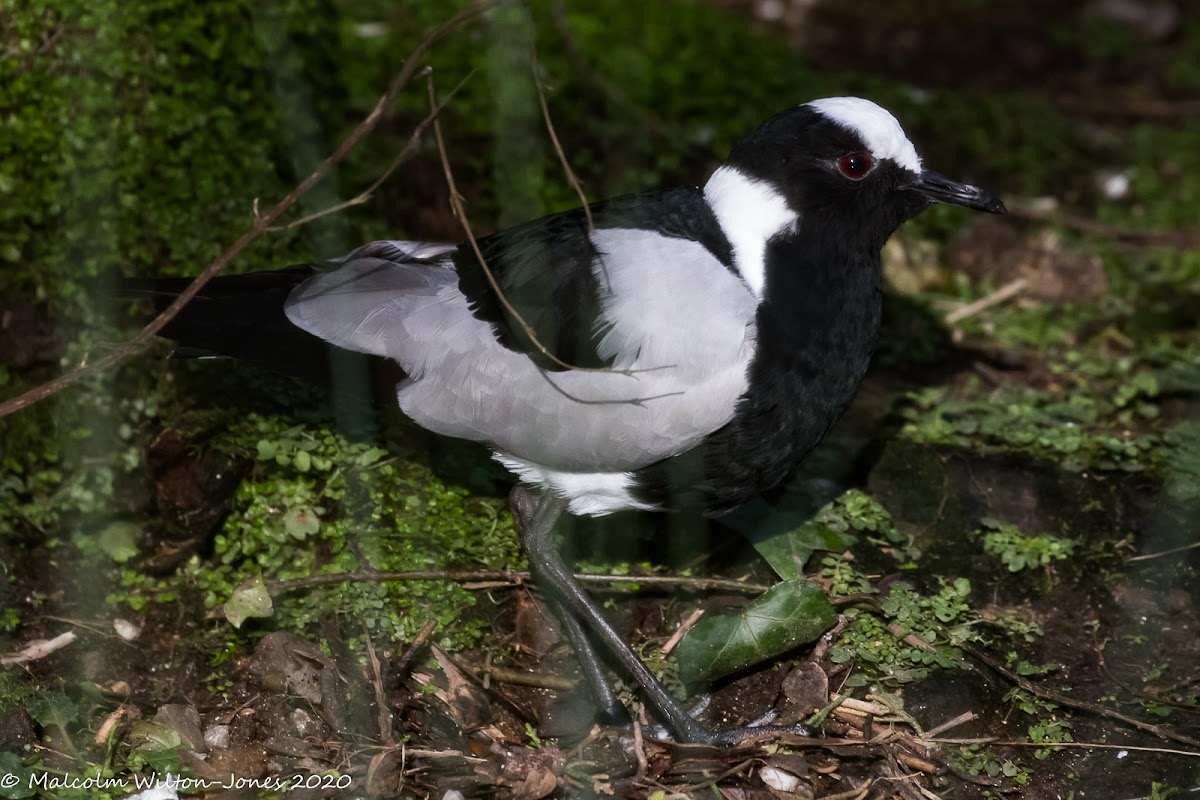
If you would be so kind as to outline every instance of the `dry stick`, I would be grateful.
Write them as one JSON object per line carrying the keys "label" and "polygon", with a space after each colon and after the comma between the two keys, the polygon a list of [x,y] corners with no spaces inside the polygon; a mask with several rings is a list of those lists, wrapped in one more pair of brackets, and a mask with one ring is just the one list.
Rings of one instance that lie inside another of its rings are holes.
{"label": "dry stick", "polygon": [[536,51],[536,45],[531,43],[531,70],[544,121],[554,149],[569,183],[576,193],[580,200],[585,214],[589,234],[595,231],[594,222],[589,203],[581,184],[569,163],[556,132],[550,113],[543,85],[539,73],[539,63]]}
{"label": "dry stick", "polygon": [[[493,291],[506,311],[515,320],[538,351],[557,365],[566,369],[580,371],[615,372],[628,375],[631,371],[619,371],[581,367],[564,361],[551,352],[540,340],[533,329],[511,303],[500,286],[494,274],[486,262],[466,215],[463,198],[458,189],[452,172],[439,121],[435,118],[433,122],[434,133],[449,191],[449,200],[454,214],[462,226],[473,251]],[[430,106],[436,108],[436,98],[432,78],[427,76],[428,97]]]}
{"label": "dry stick", "polygon": [[22,650],[16,653],[0,656],[0,664],[22,664],[41,659],[62,648],[74,642],[77,637],[74,632],[65,632],[49,640],[40,639],[32,641]]}
{"label": "dry stick", "polygon": [[[433,123],[435,138],[449,192],[449,200],[453,213],[458,220],[485,275],[491,288],[505,310],[520,326],[525,334],[540,353],[562,368],[580,372],[594,372],[624,375],[634,377],[637,373],[669,368],[669,366],[617,370],[606,368],[592,368],[571,364],[554,355],[540,340],[533,329],[508,299],[484,257],[465,211],[464,200],[456,185],[443,137],[439,120],[435,116]],[[426,75],[430,108],[437,106],[432,75]],[[635,405],[651,398],[633,398],[627,401]]]}
{"label": "dry stick", "polygon": [[1023,292],[1028,286],[1028,280],[1024,278],[1019,278],[1010,282],[988,295],[945,314],[942,321],[947,325],[954,325],[986,309],[1004,302]]}
{"label": "dry stick", "polygon": [[1051,701],[1060,705],[1118,721],[1165,739],[1200,748],[1200,741],[1176,732],[1164,726],[1148,723],[1091,703],[1082,702],[1059,693],[1044,689],[1016,674],[987,654],[976,648],[964,644],[961,649],[983,662],[1020,688],[1042,699]]}
{"label": "dry stick", "polygon": [[1200,752],[1163,748],[1125,745],[1106,743],[1073,742],[1051,743],[1012,741],[1001,741],[997,740],[989,743],[994,746],[1018,747],[1055,748],[1093,749],[1109,749],[1121,751],[1144,752],[1200,758]]}
{"label": "dry stick", "polygon": [[[268,591],[272,596],[294,590],[353,582],[422,581],[440,580],[465,583],[488,581],[515,586],[531,582],[531,573],[527,571],[505,570],[445,570],[377,571],[364,570],[351,572],[313,575],[294,579],[264,581]],[[770,587],[729,579],[680,576],[642,576],[587,574],[575,573],[574,578],[581,583],[600,584],[633,583],[654,586],[673,586],[697,591],[720,590],[749,594],[761,594]]]}
{"label": "dry stick", "polygon": [[174,301],[134,336],[94,363],[82,365],[0,404],[0,417],[5,417],[54,395],[125,360],[146,346],[210,280],[257,239],[270,230],[272,223],[288,210],[332,170],[382,119],[386,109],[418,71],[418,63],[435,43],[454,30],[497,4],[497,0],[485,0],[468,8],[435,27],[413,50],[373,109],[317,168],[273,207],[264,213],[258,213],[256,200],[253,224],[232,245],[213,260]]}
{"label": "dry stick", "polygon": [[692,628],[704,613],[704,609],[695,609],[679,626],[669,639],[662,646],[661,651],[664,656],[669,655],[682,639],[685,634]]}
{"label": "dry stick", "polygon": [[492,666],[488,669],[490,676],[498,683],[527,686],[558,691],[571,691],[578,685],[576,681],[556,675],[531,673],[518,670]]}
{"label": "dry stick", "polygon": [[380,742],[386,745],[394,745],[395,741],[392,735],[392,718],[386,702],[383,685],[381,665],[377,656],[369,630],[364,619],[362,625],[367,651],[368,658],[372,673],[372,680],[377,709],[377,723],[379,727]]}
{"label": "dry stick", "polygon": [[[296,228],[322,217],[365,203],[374,193],[409,156],[418,145],[426,129],[444,109],[465,84],[475,74],[473,69],[451,90],[438,106],[433,109],[413,130],[404,146],[380,176],[369,186],[353,198],[300,218],[285,225],[272,227],[267,230],[275,232]],[[431,74],[432,69],[426,66],[419,74],[424,75]]]}
{"label": "dry stick", "polygon": [[1136,562],[1155,559],[1166,556],[1193,549],[1200,548],[1200,542],[1192,544],[1166,550],[1143,554],[1126,559],[1130,562]]}
{"label": "dry stick", "polygon": [[397,663],[396,668],[396,672],[402,676],[406,673],[410,664],[418,651],[426,642],[437,626],[437,621],[434,619],[429,619],[424,624],[413,641],[403,654]]}

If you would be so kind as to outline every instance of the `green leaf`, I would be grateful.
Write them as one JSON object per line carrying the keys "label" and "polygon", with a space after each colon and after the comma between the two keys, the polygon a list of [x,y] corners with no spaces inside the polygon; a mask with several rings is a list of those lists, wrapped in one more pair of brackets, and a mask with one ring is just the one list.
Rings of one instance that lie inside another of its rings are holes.
{"label": "green leaf", "polygon": [[798,527],[763,536],[750,535],[751,542],[760,555],[767,561],[775,572],[785,581],[803,579],[803,569],[812,554],[818,550],[839,552],[845,550],[855,539],[851,536],[837,532],[821,522],[811,521]]}
{"label": "green leaf", "polygon": [[18,800],[35,796],[36,790],[33,786],[31,780],[33,770],[25,766],[22,761],[14,752],[0,752],[0,775],[8,779],[0,781],[0,798],[7,800]]}
{"label": "green leaf", "polygon": [[126,521],[118,521],[110,524],[101,531],[96,540],[97,544],[101,550],[116,562],[123,563],[137,555],[138,551],[136,541],[141,532],[141,528],[137,524]]}
{"label": "green leaf", "polygon": [[686,633],[675,652],[681,676],[688,683],[718,678],[778,656],[802,644],[815,640],[836,621],[836,612],[821,589],[808,580],[790,580],[777,584],[739,613],[703,618]]}
{"label": "green leaf", "polygon": [[240,628],[242,623],[250,617],[266,618],[273,615],[273,605],[271,597],[261,577],[256,577],[235,589],[229,600],[222,606],[227,620],[235,627]]}
{"label": "green leaf", "polygon": [[136,723],[129,732],[128,740],[135,748],[144,752],[154,752],[168,750],[176,750],[182,746],[183,740],[178,730],[171,725],[149,720],[144,720]]}
{"label": "green leaf", "polygon": [[49,726],[65,727],[78,719],[78,709],[76,703],[62,691],[54,690],[45,693],[35,698],[30,699],[26,705],[26,710],[34,720],[44,727]]}
{"label": "green leaf", "polygon": [[316,511],[309,506],[297,506],[288,509],[285,513],[283,519],[286,532],[295,539],[302,540],[316,533],[320,527],[320,521]]}

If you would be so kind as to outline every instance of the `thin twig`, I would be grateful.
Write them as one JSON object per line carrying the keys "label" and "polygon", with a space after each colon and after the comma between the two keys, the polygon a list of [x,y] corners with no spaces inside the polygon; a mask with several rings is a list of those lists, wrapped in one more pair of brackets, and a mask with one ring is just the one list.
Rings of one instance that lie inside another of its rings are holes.
{"label": "thin twig", "polygon": [[[439,119],[435,115],[432,125],[449,192],[449,201],[453,212],[460,224],[493,292],[506,312],[513,318],[537,350],[555,364],[565,369],[580,372],[605,373],[635,377],[638,373],[656,371],[669,368],[673,365],[632,369],[620,369],[584,367],[564,361],[549,350],[539,339],[532,327],[510,302],[484,257],[465,210],[465,203],[454,178]],[[432,76],[427,76],[427,89],[430,108],[437,107],[436,94]],[[636,405],[660,396],[642,397],[619,401]]]}
{"label": "thin twig", "polygon": [[944,323],[948,325],[954,325],[989,308],[1004,302],[1018,295],[1028,287],[1028,280],[1024,278],[1019,278],[1010,282],[988,295],[975,301],[948,312],[943,318]]}
{"label": "thin twig", "polygon": [[1118,721],[1159,737],[1200,749],[1200,740],[1181,734],[1162,725],[1148,723],[1093,703],[1088,703],[1041,687],[1010,670],[991,656],[974,647],[963,644],[962,649],[987,665],[1023,690],[1044,700],[1048,700],[1063,706]]}
{"label": "thin twig", "polygon": [[386,745],[394,745],[395,741],[392,735],[392,717],[384,694],[381,664],[377,656],[369,630],[364,619],[362,624],[368,659],[372,674],[372,682],[377,708],[377,723],[379,727],[379,741]]}
{"label": "thin twig", "polygon": [[940,734],[966,723],[977,719],[978,715],[972,711],[967,711],[951,719],[944,722],[925,732],[922,738],[928,740],[938,736]]}
{"label": "thin twig", "polygon": [[490,675],[496,682],[513,685],[520,685],[546,689],[563,692],[573,690],[577,685],[576,681],[557,675],[531,673],[502,667],[493,666],[489,670]]}
{"label": "thin twig", "polygon": [[431,47],[449,33],[493,7],[500,0],[482,0],[435,27],[413,50],[373,109],[320,165],[271,209],[259,214],[256,200],[252,225],[232,245],[210,262],[183,292],[139,332],[94,363],[81,365],[62,375],[25,392],[0,404],[0,418],[9,415],[41,401],[119,364],[144,348],[208,282],[256,240],[269,231],[271,224],[292,207],[336,166],[382,119],[386,110],[418,71],[420,62]]}
{"label": "thin twig", "polygon": [[[434,132],[449,192],[449,202],[494,293],[505,310],[517,323],[538,351],[557,365],[567,370],[587,371],[620,372],[612,370],[587,368],[574,365],[562,360],[548,349],[540,340],[533,329],[508,299],[491,269],[487,264],[465,211],[464,201],[455,181],[443,137],[439,120],[435,117],[433,121]],[[431,108],[437,105],[434,86],[431,76],[427,81],[429,103]]]}
{"label": "thin twig", "polygon": [[1104,743],[1074,742],[1051,743],[1010,741],[994,741],[989,744],[994,746],[1017,747],[1095,749],[1108,749],[1124,751],[1146,752],[1200,758],[1200,752],[1174,749]]}
{"label": "thin twig", "polygon": [[680,625],[672,635],[663,645],[661,649],[664,656],[668,656],[678,644],[687,632],[700,618],[704,613],[704,609],[698,608],[691,613]]}
{"label": "thin twig", "polygon": [[[473,69],[448,93],[441,103],[419,122],[410,135],[405,145],[393,159],[381,175],[369,186],[353,198],[336,204],[322,210],[307,215],[285,225],[269,228],[272,233],[302,226],[322,217],[365,203],[399,166],[404,163],[420,143],[421,138],[428,127],[474,74]],[[429,76],[432,72],[432,68],[427,66],[420,71],[419,76]]]}
{"label": "thin twig", "polygon": [[397,663],[396,668],[396,672],[402,676],[407,670],[419,649],[424,645],[438,625],[436,619],[429,619],[424,624],[413,641],[403,654]]}
{"label": "thin twig", "polygon": [[536,50],[536,44],[531,42],[531,69],[533,76],[533,80],[548,133],[567,180],[580,199],[586,218],[589,235],[595,231],[594,221],[589,203],[581,184],[572,168],[561,144],[551,117],[541,77],[539,73],[540,65]]}
{"label": "thin twig", "polygon": [[1129,558],[1128,561],[1135,562],[1155,559],[1166,556],[1193,549],[1200,548],[1200,542],[1157,552],[1143,554]]}
{"label": "thin twig", "polygon": [[[507,570],[425,570],[403,571],[367,571],[321,574],[292,579],[265,581],[268,592],[273,595],[301,589],[355,582],[426,581],[440,580],[461,583],[488,581],[494,584],[517,586],[531,582],[531,573],[527,571]],[[727,591],[745,594],[762,594],[769,586],[729,579],[703,577],[654,575],[650,576],[589,574],[575,573],[574,577],[578,582],[593,584],[631,584],[680,587],[695,591]]]}

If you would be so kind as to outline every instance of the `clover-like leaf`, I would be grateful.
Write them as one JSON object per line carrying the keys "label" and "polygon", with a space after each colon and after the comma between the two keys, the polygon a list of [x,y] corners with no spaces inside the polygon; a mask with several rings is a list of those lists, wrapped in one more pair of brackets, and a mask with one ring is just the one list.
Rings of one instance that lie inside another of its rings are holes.
{"label": "clover-like leaf", "polygon": [[253,617],[263,618],[273,616],[273,605],[271,597],[261,577],[257,577],[240,585],[232,594],[228,601],[222,606],[227,620],[235,627],[240,628],[242,623],[247,619]]}
{"label": "clover-like leaf", "polygon": [[128,561],[138,554],[137,541],[142,532],[140,526],[128,521],[114,521],[106,526],[96,538],[97,543],[101,550],[116,562],[121,563]]}

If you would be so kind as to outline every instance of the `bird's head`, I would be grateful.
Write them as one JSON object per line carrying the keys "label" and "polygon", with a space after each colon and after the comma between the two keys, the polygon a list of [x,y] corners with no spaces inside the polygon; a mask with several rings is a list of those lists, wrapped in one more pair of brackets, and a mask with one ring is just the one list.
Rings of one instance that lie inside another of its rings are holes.
{"label": "bird's head", "polygon": [[754,216],[781,223],[780,230],[801,228],[809,221],[855,233],[857,239],[872,247],[880,247],[898,225],[936,201],[994,213],[1005,213],[1004,205],[997,197],[980,188],[952,180],[923,166],[918,153],[893,115],[871,101],[853,97],[835,97],[812,101],[777,114],[739,142],[705,188],[713,206],[738,207],[742,217]]}

